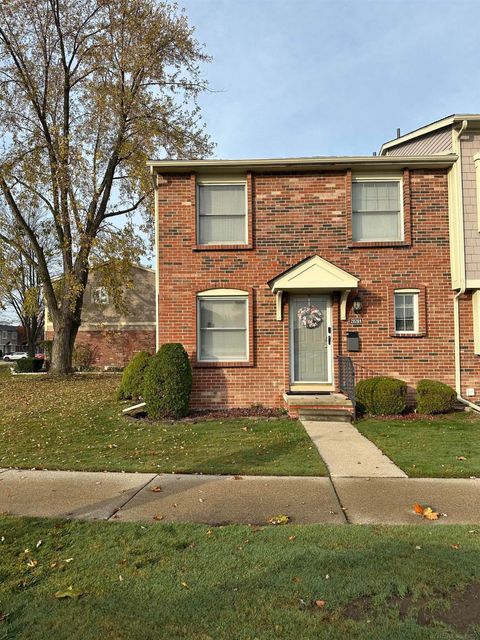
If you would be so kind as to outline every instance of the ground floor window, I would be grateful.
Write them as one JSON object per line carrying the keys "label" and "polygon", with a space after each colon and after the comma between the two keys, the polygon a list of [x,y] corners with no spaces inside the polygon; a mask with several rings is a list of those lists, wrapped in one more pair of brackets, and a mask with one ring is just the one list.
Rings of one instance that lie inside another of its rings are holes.
{"label": "ground floor window", "polygon": [[198,360],[203,362],[230,361],[247,361],[249,356],[248,351],[248,296],[208,296],[198,295],[197,324],[197,340]]}
{"label": "ground floor window", "polygon": [[418,302],[419,292],[416,290],[396,290],[394,294],[395,324],[395,333],[400,334],[415,334],[419,332],[419,307]]}

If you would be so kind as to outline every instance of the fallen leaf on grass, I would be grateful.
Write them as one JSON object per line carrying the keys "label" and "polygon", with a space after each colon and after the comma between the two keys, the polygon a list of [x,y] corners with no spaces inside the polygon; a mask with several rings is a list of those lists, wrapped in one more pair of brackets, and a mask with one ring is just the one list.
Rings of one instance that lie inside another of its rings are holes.
{"label": "fallen leaf on grass", "polygon": [[288,537],[289,542],[290,541],[292,541],[296,540],[296,537],[298,536],[294,535],[292,535]]}
{"label": "fallen leaf on grass", "polygon": [[456,459],[460,461],[464,461],[468,459],[464,456],[456,456]]}
{"label": "fallen leaf on grass", "polygon": [[430,507],[425,507],[417,503],[413,504],[413,509],[416,514],[420,515],[429,520],[437,520],[439,517],[439,513],[435,511]]}
{"label": "fallen leaf on grass", "polygon": [[295,577],[292,577],[291,581],[294,583],[299,583],[301,580],[301,578],[297,576],[293,576]]}
{"label": "fallen leaf on grass", "polygon": [[458,550],[460,547],[460,545],[458,544],[451,544],[451,548],[455,550]]}
{"label": "fallen leaf on grass", "polygon": [[317,599],[319,600],[315,600],[314,603],[316,607],[321,608],[325,606],[326,602],[325,600]]}
{"label": "fallen leaf on grass", "polygon": [[72,586],[69,586],[66,590],[62,591],[57,591],[54,595],[54,597],[58,599],[62,599],[71,598],[71,599],[81,597],[82,593],[78,591],[74,591]]}
{"label": "fallen leaf on grass", "polygon": [[153,516],[153,519],[157,521],[163,520],[165,516],[161,514],[156,514],[158,515]]}
{"label": "fallen leaf on grass", "polygon": [[151,487],[150,491],[155,492],[161,492],[162,490],[161,486],[156,486],[152,488]]}
{"label": "fallen leaf on grass", "polygon": [[290,520],[289,515],[280,514],[279,515],[269,518],[268,523],[274,525],[280,525],[287,524]]}
{"label": "fallen leaf on grass", "polygon": [[34,559],[30,559],[27,563],[27,565],[29,568],[33,568],[37,566],[38,565],[38,561]]}

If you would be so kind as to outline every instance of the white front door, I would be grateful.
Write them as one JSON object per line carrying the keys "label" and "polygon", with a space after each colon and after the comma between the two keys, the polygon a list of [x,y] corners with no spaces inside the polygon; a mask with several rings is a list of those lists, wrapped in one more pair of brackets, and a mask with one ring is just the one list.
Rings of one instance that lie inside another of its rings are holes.
{"label": "white front door", "polygon": [[[290,311],[290,366],[292,382],[327,384],[332,383],[332,353],[331,296],[326,294],[305,295],[290,295],[289,307]],[[322,320],[319,325],[312,328],[305,326],[298,314],[301,309],[309,306],[318,308],[322,316]]]}

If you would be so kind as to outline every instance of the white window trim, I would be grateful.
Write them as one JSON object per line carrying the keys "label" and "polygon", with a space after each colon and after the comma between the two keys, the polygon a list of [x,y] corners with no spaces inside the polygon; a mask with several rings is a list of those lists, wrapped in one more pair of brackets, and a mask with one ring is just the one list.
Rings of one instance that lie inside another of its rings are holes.
{"label": "white window trim", "polygon": [[[227,363],[238,362],[240,363],[249,362],[250,356],[250,326],[249,317],[250,319],[249,299],[248,292],[237,290],[226,290],[216,289],[202,292],[197,294],[196,334],[197,336],[197,361],[200,363]],[[246,339],[246,358],[229,358],[205,359],[200,357],[201,349],[200,305],[200,302],[205,300],[245,301],[246,319],[246,329],[245,333]]]}
{"label": "white window trim", "polygon": [[[102,286],[99,286],[92,288],[91,295],[91,303],[93,304],[105,306],[109,304],[110,304],[110,296],[108,292],[106,287]],[[101,290],[106,293],[107,300],[104,302],[95,299],[95,295],[97,291],[99,291]]]}
{"label": "white window trim", "polygon": [[[414,335],[419,334],[419,299],[420,289],[394,289],[394,329],[396,335]],[[397,331],[396,326],[396,294],[413,294],[414,296],[413,300],[414,304],[414,329],[410,331]]]}
{"label": "white window trim", "polygon": [[[246,178],[229,178],[225,177],[225,179],[214,177],[197,179],[196,184],[196,243],[201,246],[234,245],[243,246],[248,244],[248,191]],[[199,194],[201,186],[227,186],[230,185],[244,185],[245,205],[245,230],[244,241],[240,242],[226,241],[221,241],[205,243],[200,243],[200,208],[199,210],[200,196]]]}
{"label": "white window trim", "polygon": [[354,239],[352,238],[353,242],[358,243],[387,242],[403,242],[405,239],[404,206],[403,195],[403,177],[396,175],[384,175],[380,176],[366,175],[357,175],[352,177],[352,235],[353,233],[353,217],[355,214],[353,207],[353,183],[378,182],[399,182],[400,208],[400,238],[377,238],[379,239],[371,238],[363,240]]}

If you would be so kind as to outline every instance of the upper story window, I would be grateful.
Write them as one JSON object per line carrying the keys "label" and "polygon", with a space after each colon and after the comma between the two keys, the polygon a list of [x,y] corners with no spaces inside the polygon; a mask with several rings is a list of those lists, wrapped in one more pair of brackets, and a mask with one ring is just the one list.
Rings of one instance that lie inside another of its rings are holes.
{"label": "upper story window", "polygon": [[198,358],[199,362],[234,361],[248,361],[248,293],[239,292],[229,296],[227,290],[223,296],[221,290],[210,291],[198,296],[197,329],[197,346]]}
{"label": "upper story window", "polygon": [[110,298],[107,289],[104,287],[97,287],[92,290],[91,301],[95,304],[105,305],[109,304]]}
{"label": "upper story window", "polygon": [[246,185],[244,181],[239,182],[235,181],[227,182],[200,181],[197,185],[197,210],[198,220],[197,241],[200,245],[247,244],[247,222]]}
{"label": "upper story window", "polygon": [[401,187],[402,183],[400,179],[355,179],[352,183],[352,239],[356,242],[378,242],[403,241],[402,191]]}
{"label": "upper story window", "polygon": [[395,333],[400,334],[417,334],[419,331],[419,306],[418,302],[419,294],[418,290],[397,290],[394,294],[395,324]]}

